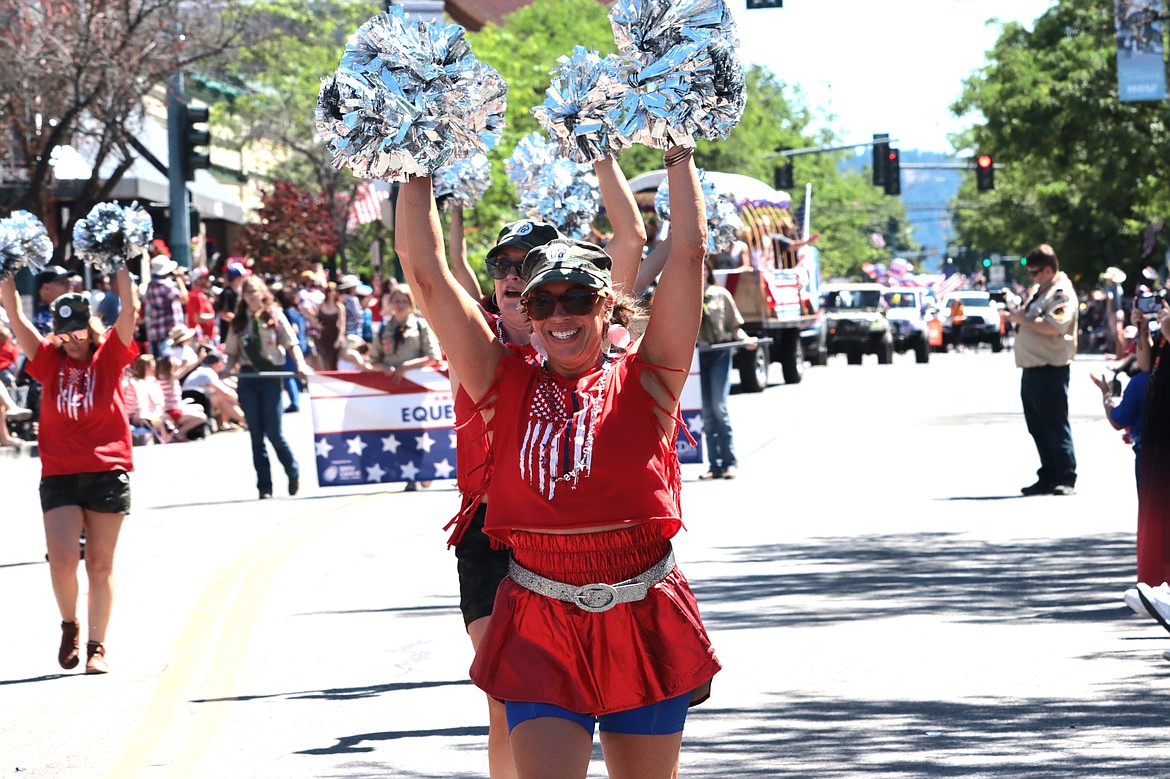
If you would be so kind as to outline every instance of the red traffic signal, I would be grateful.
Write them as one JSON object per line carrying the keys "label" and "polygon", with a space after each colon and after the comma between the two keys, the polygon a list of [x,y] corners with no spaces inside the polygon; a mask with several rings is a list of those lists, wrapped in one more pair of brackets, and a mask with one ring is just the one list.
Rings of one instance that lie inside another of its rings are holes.
{"label": "red traffic signal", "polygon": [[977,192],[984,192],[993,190],[995,186],[994,179],[994,162],[991,155],[981,154],[976,157],[976,170]]}

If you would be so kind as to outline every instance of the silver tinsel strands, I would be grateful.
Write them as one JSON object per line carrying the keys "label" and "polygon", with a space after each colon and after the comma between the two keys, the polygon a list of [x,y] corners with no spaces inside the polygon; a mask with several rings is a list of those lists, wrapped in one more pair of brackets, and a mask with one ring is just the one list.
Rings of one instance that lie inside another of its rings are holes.
{"label": "silver tinsel strands", "polygon": [[316,115],[317,131],[333,155],[336,167],[348,166],[361,178],[403,181],[419,175],[430,175],[448,163],[490,150],[498,142],[504,123],[507,86],[496,70],[474,58],[461,25],[407,20],[401,8],[371,18],[351,36],[336,73],[324,82],[319,93]]}
{"label": "silver tinsel strands", "polygon": [[562,154],[579,163],[591,163],[608,156],[615,156],[632,141],[619,133],[612,117],[607,116],[617,104],[617,98],[631,87],[627,81],[633,72],[615,57],[601,58],[596,52],[577,45],[570,56],[558,58],[559,68],[555,70],[543,104],[532,109],[532,113],[560,149]]}
{"label": "silver tinsel strands", "polygon": [[[717,253],[728,250],[736,239],[736,233],[745,226],[730,195],[718,192],[714,183],[707,178],[704,171],[700,168],[699,175],[708,225],[708,253]],[[655,209],[661,221],[669,221],[669,189],[667,179],[664,177],[655,194]]]}
{"label": "silver tinsel strands", "polygon": [[485,154],[476,153],[466,159],[457,160],[436,170],[433,182],[435,197],[441,200],[446,199],[465,208],[473,207],[485,194],[491,183],[490,172],[490,162]]}
{"label": "silver tinsel strands", "polygon": [[556,156],[555,149],[537,133],[532,133],[520,141],[506,165],[510,180],[516,188],[519,198],[519,210],[526,218],[553,223],[565,234],[575,238],[582,238],[588,234],[592,223],[600,208],[600,191],[598,179],[591,166],[577,163]]}
{"label": "silver tinsel strands", "polygon": [[612,113],[618,134],[656,148],[691,143],[691,138],[724,139],[741,118],[745,103],[745,83],[737,52],[739,42],[735,22],[723,0],[618,0],[610,10],[611,24],[620,53],[633,62],[638,71],[628,79],[633,86],[621,99],[621,106]]}
{"label": "silver tinsel strands", "polygon": [[0,279],[13,275],[22,268],[27,268],[35,274],[50,262],[54,247],[42,222],[30,212],[19,210],[14,212],[7,218],[0,220]]}
{"label": "silver tinsel strands", "polygon": [[109,202],[96,205],[88,215],[74,225],[73,234],[73,249],[81,260],[100,273],[110,273],[125,266],[126,261],[132,257],[142,255],[154,237],[151,217],[135,202],[125,208],[115,203]]}

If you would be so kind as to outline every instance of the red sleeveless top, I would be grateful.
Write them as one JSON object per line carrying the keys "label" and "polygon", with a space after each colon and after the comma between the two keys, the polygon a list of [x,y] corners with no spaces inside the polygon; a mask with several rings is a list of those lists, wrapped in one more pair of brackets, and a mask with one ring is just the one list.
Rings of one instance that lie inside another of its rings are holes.
{"label": "red sleeveless top", "polygon": [[490,425],[494,439],[485,470],[489,502],[484,531],[496,541],[508,545],[513,530],[582,528],[650,520],[665,521],[662,538],[670,538],[682,527],[680,505],[681,475],[674,442],[675,428],[665,440],[654,410],[659,407],[641,385],[642,370],[664,370],[647,364],[636,353],[607,360],[601,367],[575,380],[562,379],[512,353],[505,356],[493,391],[495,412]]}

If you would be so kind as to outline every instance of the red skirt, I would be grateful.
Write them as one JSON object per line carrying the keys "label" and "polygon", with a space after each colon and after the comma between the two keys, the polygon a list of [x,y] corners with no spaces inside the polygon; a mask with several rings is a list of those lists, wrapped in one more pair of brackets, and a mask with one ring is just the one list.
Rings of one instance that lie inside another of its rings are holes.
{"label": "red skirt", "polygon": [[[498,590],[491,619],[470,671],[474,684],[499,700],[553,704],[574,712],[596,716],[653,704],[689,692],[704,689],[721,666],[714,654],[688,581],[677,567],[642,600],[598,613],[587,612],[574,605],[534,593],[505,578]],[[519,532],[513,533],[513,555],[519,564],[549,578],[578,585],[596,582],[616,583],[638,575],[658,562],[671,549],[669,540],[662,538],[665,523],[649,522],[632,528],[598,533],[559,535]]]}

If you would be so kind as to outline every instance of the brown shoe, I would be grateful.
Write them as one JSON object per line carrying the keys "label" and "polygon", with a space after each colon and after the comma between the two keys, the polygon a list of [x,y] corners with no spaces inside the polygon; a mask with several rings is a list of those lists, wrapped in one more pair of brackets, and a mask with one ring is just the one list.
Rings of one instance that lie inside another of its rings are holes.
{"label": "brown shoe", "polygon": [[108,665],[104,659],[105,648],[102,643],[90,640],[87,644],[87,661],[85,671],[86,674],[103,674],[108,673],[109,669]]}
{"label": "brown shoe", "polygon": [[69,622],[65,621],[61,623],[62,636],[59,649],[58,662],[63,669],[74,669],[79,663],[79,624],[77,620]]}

